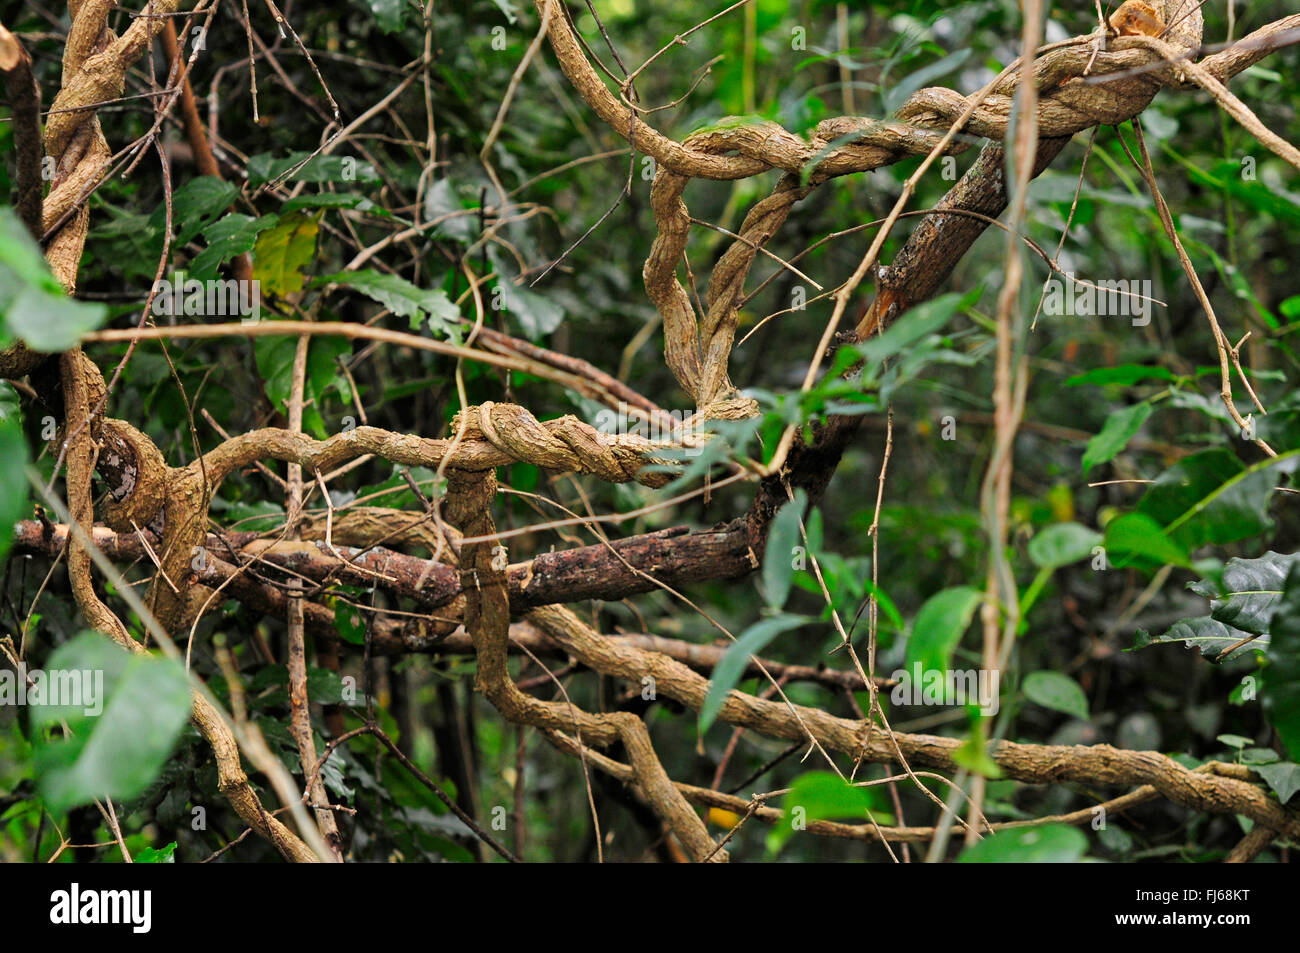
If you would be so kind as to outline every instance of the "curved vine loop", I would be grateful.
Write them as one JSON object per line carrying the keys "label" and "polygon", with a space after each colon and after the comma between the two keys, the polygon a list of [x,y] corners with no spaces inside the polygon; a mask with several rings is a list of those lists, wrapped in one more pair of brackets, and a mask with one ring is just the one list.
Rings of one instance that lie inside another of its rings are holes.
{"label": "curved vine loop", "polygon": [[[653,156],[658,164],[650,198],[658,232],[642,273],[646,290],[664,322],[665,360],[683,388],[691,394],[702,417],[736,417],[754,414],[756,406],[735,392],[727,368],[745,282],[755,258],[781,227],[794,204],[830,177],[873,169],[937,149],[943,134],[974,106],[960,133],[999,140],[1006,135],[1021,74],[1013,69],[978,101],[942,87],[915,92],[888,122],[845,116],[821,122],[807,142],[772,122],[737,123],[690,136],[678,150],[664,146],[661,135],[626,116],[582,55],[562,18],[549,25],[553,45],[565,72],[591,105],[616,131],[633,130],[632,143]],[[1097,49],[1102,38],[1095,34],[1049,52],[1035,62],[1034,74],[1040,97],[1039,134],[1044,138],[1065,138],[1093,126],[1119,124],[1144,111],[1161,87],[1182,83],[1182,74],[1145,46],[1145,38],[1119,37],[1106,52]],[[698,315],[675,270],[685,256],[691,220],[682,196],[690,178],[740,178],[771,170],[786,172],[771,194],[752,208],[730,249],[721,257],[710,279],[704,316]],[[1199,49],[1203,24],[1199,8],[1189,8],[1189,0],[1157,0],[1169,29],[1166,42],[1188,57]],[[969,147],[970,139],[955,139],[946,151],[954,155]],[[1104,83],[1084,82],[1089,75],[1111,77]]]}

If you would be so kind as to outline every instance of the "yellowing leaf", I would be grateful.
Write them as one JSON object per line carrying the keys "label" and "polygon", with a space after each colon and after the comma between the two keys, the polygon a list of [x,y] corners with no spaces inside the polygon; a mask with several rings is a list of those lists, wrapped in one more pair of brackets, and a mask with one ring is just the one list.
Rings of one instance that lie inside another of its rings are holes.
{"label": "yellowing leaf", "polygon": [[283,217],[277,225],[259,235],[254,248],[253,279],[261,283],[261,291],[282,296],[301,291],[304,283],[303,269],[314,257],[319,223],[318,219],[301,213],[293,213]]}

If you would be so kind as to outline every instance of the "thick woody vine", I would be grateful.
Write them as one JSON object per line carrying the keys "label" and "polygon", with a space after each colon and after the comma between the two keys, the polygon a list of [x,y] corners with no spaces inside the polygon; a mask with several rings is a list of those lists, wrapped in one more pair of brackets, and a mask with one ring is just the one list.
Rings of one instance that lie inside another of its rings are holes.
{"label": "thick woody vine", "polygon": [[[495,468],[514,463],[660,487],[671,479],[654,454],[683,444],[604,434],[572,417],[541,421],[523,407],[505,403],[464,406],[445,438],[363,426],[321,441],[292,428],[269,428],[231,437],[183,467],[171,467],[153,441],[127,421],[105,416],[110,394],[102,370],[81,348],[46,356],[16,345],[0,355],[0,375],[26,377],[63,419],[52,451],[64,462],[69,526],[34,520],[17,526],[16,551],[54,555],[66,549],[71,590],[87,622],[133,653],[146,651],[94,589],[91,546],[116,560],[150,555],[157,570],[145,601],[164,632],[183,639],[220,591],[262,612],[284,615],[297,603],[304,626],[322,641],[334,640],[333,614],[320,599],[334,580],[372,584],[418,602],[424,618],[371,620],[368,652],[461,651],[477,657],[477,688],[509,722],[535,727],[560,750],[632,786],[697,862],[727,859],[692,806],[723,806],[770,823],[780,815],[759,799],[750,802],[672,781],[655,754],[643,721],[629,712],[589,713],[567,700],[544,702],[517,686],[507,663],[512,650],[562,657],[603,675],[638,683],[649,675],[663,695],[699,710],[716,657],[674,640],[610,636],[594,630],[564,605],[590,598],[619,598],[702,578],[739,578],[757,568],[771,517],[796,488],[818,500],[863,418],[832,415],[807,440],[794,432],[776,461],[731,474],[757,484],[747,516],[715,530],[660,532],[505,564],[494,547]],[[829,179],[887,166],[907,157],[957,153],[984,139],[978,160],[912,234],[888,268],[875,268],[882,232],[852,281],[834,291],[837,318],[865,275],[875,276],[876,297],[839,341],[862,340],[935,292],[973,242],[1008,205],[1003,145],[1023,71],[1014,63],[990,87],[970,96],[935,88],[918,91],[888,120],[848,116],[824,121],[807,140],[771,123],[746,123],[675,141],[656,131],[634,102],[632,73],[615,92],[592,68],[564,4],[535,0],[546,39],[569,83],[606,125],[657,164],[650,200],[658,232],[643,274],[647,294],[662,318],[666,364],[696,403],[698,429],[707,441],[708,420],[752,417],[756,407],[730,383],[728,361],[750,270],[799,202]],[[1191,0],[1153,0],[1161,35],[1112,36],[1104,29],[1036,51],[1029,64],[1037,99],[1036,176],[1081,131],[1133,120],[1161,90],[1206,89],[1268,148],[1300,168],[1300,153],[1261,125],[1224,84],[1273,49],[1270,39],[1300,25],[1300,16],[1286,17],[1213,56],[1200,58],[1202,15]],[[49,113],[42,146],[57,168],[39,223],[48,261],[60,283],[73,294],[89,218],[87,200],[114,160],[95,109],[122,94],[126,73],[181,4],[154,0],[119,38],[107,27],[107,0],[73,0],[60,89]],[[1197,811],[1244,814],[1272,836],[1300,838],[1300,815],[1271,799],[1245,768],[1214,764],[1192,771],[1155,752],[996,742],[988,753],[1007,777],[1031,783],[1082,783],[1133,790],[1107,803],[1115,811],[1160,797]],[[381,506],[302,516],[290,537],[273,540],[212,527],[208,506],[227,476],[271,459],[302,467],[304,486],[367,454],[398,464],[434,467],[447,478],[447,492],[434,512],[406,513]],[[871,718],[845,720],[821,710],[732,691],[718,716],[724,722],[854,759],[902,766],[901,779],[956,771],[957,740],[884,729]],[[307,322],[150,329],[89,333],[83,342],[273,333],[338,334],[440,350],[446,357],[528,369],[613,405],[630,402],[648,417],[664,416],[655,403],[589,366],[490,331],[456,348],[381,329]],[[699,312],[677,275],[693,220],[683,198],[692,179],[732,180],[781,170],[773,192],[753,206],[713,271]],[[264,809],[244,772],[231,720],[196,689],[192,718],[216,753],[220,789],[244,821],[292,861],[338,858],[313,831],[294,831]],[[873,671],[788,670],[755,658],[753,671],[859,689],[882,683]],[[925,839],[932,829],[816,824],[813,833],[891,842]],[[258,574],[276,568],[293,572],[305,585],[290,595]],[[97,474],[110,491],[96,526],[91,479]],[[1236,421],[1244,422],[1232,402],[1224,363],[1224,401]],[[974,811],[973,835],[996,829]],[[1217,345],[1227,340],[1206,303]],[[429,559],[396,551],[412,545],[427,550]],[[174,58],[175,103],[184,66]],[[1268,842],[1257,834],[1242,857]],[[1081,824],[1090,812],[1056,819]],[[13,35],[0,31],[0,55]]]}

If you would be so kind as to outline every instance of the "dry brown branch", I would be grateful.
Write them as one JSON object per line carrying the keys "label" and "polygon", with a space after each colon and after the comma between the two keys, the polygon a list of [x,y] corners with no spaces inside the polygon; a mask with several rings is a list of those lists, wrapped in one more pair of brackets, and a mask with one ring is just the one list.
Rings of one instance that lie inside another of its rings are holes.
{"label": "dry brown branch", "polygon": [[[1279,804],[1261,786],[1239,778],[1190,770],[1159,752],[1125,751],[1104,744],[1090,747],[1017,744],[1000,740],[991,744],[988,753],[1007,777],[1030,783],[1077,782],[1100,786],[1136,787],[1150,784],[1166,799],[1194,810],[1211,813],[1240,813],[1289,837],[1300,835],[1300,814]],[[873,762],[891,763],[899,757],[894,745],[911,763],[951,773],[959,769],[952,756],[963,743],[961,739],[896,732],[890,737],[877,736],[864,746],[867,726],[860,722],[836,717],[821,710],[798,706],[797,718],[784,703],[763,700],[733,690],[722,708],[718,719],[776,737],[799,741],[809,729],[825,748]],[[658,692],[696,710],[704,703],[709,681],[680,663],[599,636],[563,606],[532,609],[528,617],[574,657],[595,670],[638,683],[647,675],[654,678]]]}
{"label": "dry brown branch", "polygon": [[[637,789],[671,828],[695,860],[726,861],[726,851],[718,851],[702,822],[671,782],[651,746],[645,724],[631,713],[587,714],[566,703],[540,701],[522,693],[515,684],[507,667],[509,605],[503,567],[495,567],[490,545],[480,542],[463,545],[460,566],[473,574],[476,584],[466,593],[465,626],[475,647],[477,661],[476,686],[509,721],[555,730],[575,732],[583,741],[603,747],[616,740],[621,741],[633,764]],[[495,475],[491,472],[448,471],[447,519],[467,537],[490,537],[495,530],[487,510],[495,493]]]}
{"label": "dry brown branch", "polygon": [[[289,681],[290,719],[289,730],[296,743],[310,801],[315,810],[316,821],[335,861],[342,862],[342,842],[334,812],[330,808],[322,775],[312,773],[317,757],[309,708],[307,685],[307,669],[301,581],[292,578],[289,582],[287,615],[288,645],[287,669]],[[309,335],[301,335],[296,344],[288,411],[289,432],[301,434]],[[288,485],[286,537],[293,542],[300,537],[299,516],[303,503],[302,467],[292,463],[287,468],[286,481]]]}

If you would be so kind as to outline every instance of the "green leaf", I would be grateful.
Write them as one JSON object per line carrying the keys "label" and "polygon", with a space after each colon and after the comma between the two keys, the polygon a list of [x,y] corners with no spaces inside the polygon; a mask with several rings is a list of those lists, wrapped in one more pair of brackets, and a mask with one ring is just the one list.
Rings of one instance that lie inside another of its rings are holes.
{"label": "green leaf", "polygon": [[[311,338],[309,342],[303,389],[304,407],[304,427],[321,438],[325,436],[320,407],[329,388],[343,380],[338,377],[337,357],[351,352],[352,343],[344,337],[320,336]],[[267,396],[277,410],[286,411],[292,390],[293,368],[298,341],[297,336],[260,336],[254,339],[254,354]]]}
{"label": "green leaf", "polygon": [[1191,180],[1197,184],[1218,190],[1271,219],[1289,222],[1293,224],[1300,223],[1300,203],[1283,190],[1271,186],[1264,181],[1243,178],[1241,162],[1236,159],[1226,159],[1219,162],[1209,171],[1203,169],[1190,160],[1180,155],[1169,144],[1162,144],[1166,153],[1175,159],[1187,169]]}
{"label": "green leaf", "polygon": [[381,211],[377,208],[367,208],[373,203],[359,195],[328,192],[321,193],[300,195],[285,202],[281,207],[281,211],[285,213],[305,209],[316,209],[361,208],[381,215]]}
{"label": "green leaf", "polygon": [[1185,389],[1171,391],[1166,402],[1169,407],[1193,411],[1234,431],[1237,426],[1219,397],[1212,398],[1199,392]]}
{"label": "green leaf", "polygon": [[1285,555],[1270,551],[1260,557],[1249,559],[1229,558],[1218,580],[1203,580],[1193,587],[1197,592],[1211,599],[1211,617],[1245,633],[1266,635],[1290,569],[1300,561],[1300,553]]}
{"label": "green leaf", "polygon": [[277,412],[286,413],[291,392],[293,366],[296,354],[297,337],[276,335],[254,338],[255,360],[268,398]]}
{"label": "green leaf", "polygon": [[276,179],[306,160],[302,167],[286,180],[314,183],[338,183],[373,182],[378,180],[379,176],[371,165],[349,156],[319,155],[309,158],[306,152],[294,152],[283,158],[278,159],[268,153],[250,157],[247,164],[250,185],[255,187]]}
{"label": "green leaf", "polygon": [[10,303],[5,316],[9,333],[23,340],[33,350],[54,353],[75,347],[83,334],[100,326],[106,318],[107,310],[104,305],[87,303],[50,293],[33,285],[22,289]]}
{"label": "green leaf", "polygon": [[520,327],[525,337],[532,341],[538,341],[556,330],[563,321],[565,312],[563,308],[549,299],[505,278],[499,278],[497,288],[500,294],[501,310],[505,311]]}
{"label": "green leaf", "polygon": [[947,671],[951,666],[952,656],[983,597],[983,592],[972,587],[963,586],[946,589],[929,598],[922,606],[914,621],[906,650],[906,668],[911,672],[919,663],[922,671]]}
{"label": "green leaf", "polygon": [[954,763],[970,772],[992,779],[1000,778],[1004,775],[1001,769],[988,753],[988,743],[982,731],[974,726],[963,743],[952,754]]}
{"label": "green leaf", "polygon": [[792,806],[802,806],[807,812],[807,819],[837,819],[842,818],[861,819],[872,806],[871,788],[852,785],[839,776],[829,771],[813,771],[802,775],[795,780],[785,798],[784,805],[788,817]]}
{"label": "green leaf", "polygon": [[[1104,544],[1109,558],[1121,554],[1155,560],[1158,564],[1188,565],[1189,559],[1185,550],[1167,536],[1161,526],[1147,515],[1140,513],[1129,513],[1115,518],[1105,527]],[[1122,561],[1116,560],[1117,566]]]}
{"label": "green leaf", "polygon": [[16,416],[7,416],[0,420],[0,563],[5,562],[12,542],[15,522],[23,518],[27,510],[28,484],[25,474],[28,453],[20,421]]}
{"label": "green leaf", "polygon": [[445,479],[439,478],[434,470],[421,467],[403,467],[394,465],[392,469],[392,475],[378,483],[364,485],[357,490],[357,497],[378,495],[376,502],[385,507],[396,509],[422,508],[423,502],[410,490],[409,485],[401,475],[404,471],[408,473],[414,483],[421,488],[427,499],[440,499],[445,491]]}
{"label": "green leaf", "polygon": [[887,621],[900,633],[905,631],[906,627],[902,616],[891,597],[882,589],[877,586],[868,579],[858,580],[863,590],[864,597],[875,597],[879,612],[883,613]]}
{"label": "green leaf", "polygon": [[1248,737],[1230,734],[1223,734],[1216,737],[1217,741],[1231,748],[1242,749],[1253,743],[1253,739]]}
{"label": "green leaf", "polygon": [[[1144,630],[1138,629],[1132,650],[1139,650],[1157,644],[1179,643],[1188,648],[1198,649],[1205,658],[1217,661],[1223,651],[1248,639],[1250,634],[1225,624],[1208,616],[1180,620],[1170,627],[1163,635],[1154,637]],[[1223,660],[1234,658],[1241,654],[1265,648],[1270,640],[1266,635],[1241,645]]]}
{"label": "green leaf", "polygon": [[1216,253],[1212,247],[1205,246],[1206,252],[1211,256],[1217,272],[1239,301],[1249,304],[1260,317],[1264,324],[1275,329],[1281,326],[1278,318],[1260,301],[1252,285],[1253,275],[1249,275]]}
{"label": "green leaf", "polygon": [[417,330],[426,318],[435,336],[454,337],[458,334],[459,310],[442,288],[423,289],[396,275],[370,270],[360,270],[317,277],[313,283],[318,285],[333,283],[356,289],[389,309],[398,316],[409,319],[412,330]]}
{"label": "green leaf", "polygon": [[344,695],[344,682],[338,673],[326,669],[314,668],[308,668],[306,684],[309,699],[312,703],[321,704],[337,704],[343,701]]}
{"label": "green leaf", "polygon": [[[140,793],[158,777],[191,710],[190,691],[184,670],[177,662],[151,655],[127,653],[101,635],[88,632],[55,650],[44,670],[49,684],[53,685],[55,673],[78,674],[85,690],[77,704],[31,704],[38,790],[53,814],[101,797],[130,798]],[[47,736],[61,723],[67,724],[71,736],[60,739]]]}
{"label": "green leaf", "polygon": [[1271,627],[1272,638],[1267,650],[1267,663],[1261,675],[1261,694],[1264,710],[1292,758],[1300,756],[1300,563],[1292,567],[1285,582],[1283,593],[1272,618]]}
{"label": "green leaf", "polygon": [[[769,849],[776,851],[799,829],[811,822],[821,820],[842,820],[856,824],[865,822],[870,817],[883,824],[893,824],[893,816],[887,812],[886,803],[878,789],[853,785],[834,773],[827,771],[812,771],[798,777],[791,786],[783,801],[784,819],[775,826],[768,840]],[[796,821],[802,827],[796,828]]]}
{"label": "green leaf", "polygon": [[794,570],[794,551],[800,540],[799,525],[808,499],[803,489],[797,489],[794,495],[794,499],[786,502],[772,519],[766,543],[762,572],[763,589],[767,605],[774,610],[781,610],[786,603]]}
{"label": "green leaf", "polygon": [[778,635],[809,622],[807,617],[784,614],[763,619],[750,626],[728,649],[721,660],[715,667],[704,702],[699,711],[699,729],[701,736],[707,732],[715,720],[729,693],[734,687],[749,664],[750,656],[758,654]]}
{"label": "green leaf", "polygon": [[62,289],[50,270],[40,247],[32,238],[14,210],[6,206],[0,206],[0,264],[12,270],[12,276],[18,283],[36,286],[48,292],[60,294]]}
{"label": "green leaf", "polygon": [[[201,176],[191,180],[175,191],[172,201],[173,211],[173,222],[177,224],[176,246],[187,245],[194,237],[205,230],[209,223],[233,204],[239,193],[237,186],[212,176]],[[160,209],[153,215],[153,224],[160,229],[165,225],[165,209]]]}
{"label": "green leaf", "polygon": [[962,294],[948,293],[917,305],[902,314],[881,334],[872,336],[866,341],[846,350],[858,355],[871,370],[885,360],[901,352],[918,341],[940,330],[968,303]]}
{"label": "green leaf", "polygon": [[1083,833],[1066,824],[1049,824],[1038,827],[1003,830],[988,836],[964,850],[958,859],[958,863],[1075,863],[1083,857],[1087,849],[1087,840]]}
{"label": "green leaf", "polygon": [[884,91],[883,100],[884,115],[892,114],[916,91],[926,86],[933,85],[936,81],[960,68],[974,51],[969,47],[963,47],[937,61],[907,74],[904,80]]}
{"label": "green leaf", "polygon": [[209,245],[193,259],[190,266],[191,276],[198,280],[216,279],[220,266],[239,255],[252,251],[260,234],[278,224],[280,216],[273,214],[256,218],[233,212],[212,224],[202,232]]}
{"label": "green leaf", "polygon": [[1245,467],[1227,450],[1213,449],[1187,457],[1164,472],[1145,493],[1136,510],[1160,523],[1168,537],[1188,552],[1206,544],[1225,544],[1270,531],[1274,525],[1267,511],[1280,475],[1291,473],[1300,461],[1300,451],[1293,451]]}
{"label": "green leaf", "polygon": [[20,401],[20,395],[11,382],[4,380],[0,380],[0,424],[13,422],[21,426],[22,416]]}
{"label": "green leaf", "polygon": [[1085,475],[1093,466],[1109,461],[1126,447],[1152,412],[1151,404],[1145,402],[1115,410],[1108,416],[1101,432],[1091,438],[1083,456],[1081,467]]}
{"label": "green leaf", "polygon": [[1276,752],[1271,749],[1255,747],[1251,747],[1240,752],[1240,763],[1253,766],[1257,765],[1262,766],[1275,764],[1281,760]]}
{"label": "green leaf", "polygon": [[[817,553],[822,549],[824,534],[824,526],[822,514],[818,508],[814,507],[808,512],[805,525],[807,545],[810,552]],[[798,492],[795,497],[798,498]]]}
{"label": "green leaf", "polygon": [[141,850],[132,860],[136,863],[174,863],[174,853],[178,843],[174,841],[159,849],[148,847]]}
{"label": "green leaf", "polygon": [[367,4],[374,15],[377,23],[384,33],[395,33],[404,26],[407,10],[406,0],[366,0]]}
{"label": "green leaf", "polygon": [[1253,769],[1268,783],[1270,787],[1277,795],[1280,802],[1285,805],[1300,787],[1300,765],[1290,762],[1279,762],[1277,763],[1257,766]]}
{"label": "green leaf", "polygon": [[364,644],[366,628],[364,619],[360,610],[348,603],[341,600],[336,600],[334,606],[334,620],[336,629],[339,633],[341,638],[350,643],[359,645]]}
{"label": "green leaf", "polygon": [[1044,707],[1086,720],[1090,717],[1087,698],[1081,686],[1073,679],[1061,673],[1050,671],[1033,672],[1025,678],[1022,689],[1029,700]]}
{"label": "green leaf", "polygon": [[472,241],[477,228],[476,220],[474,215],[464,214],[465,210],[451,179],[441,178],[430,186],[426,194],[426,204],[425,217],[426,221],[436,221],[442,219],[430,234],[435,237],[441,237],[465,243]]}
{"label": "green leaf", "polygon": [[1125,364],[1116,367],[1098,368],[1071,377],[1064,381],[1064,386],[1069,387],[1088,385],[1117,385],[1128,387],[1145,380],[1161,380],[1172,381],[1177,379],[1173,373],[1164,367]]}
{"label": "green leaf", "polygon": [[1055,569],[1084,559],[1091,555],[1093,548],[1101,543],[1102,535],[1077,523],[1062,523],[1050,526],[1038,533],[1029,543],[1027,549],[1031,561],[1041,569]]}
{"label": "green leaf", "polygon": [[302,271],[311,261],[316,252],[316,241],[319,225],[318,220],[303,213],[292,213],[281,218],[275,226],[257,236],[254,251],[253,279],[261,282],[262,291],[278,295],[285,295],[302,291],[304,278]]}
{"label": "green leaf", "polygon": [[[162,253],[165,216],[158,211],[151,215],[130,213],[105,202],[96,208],[92,226],[88,234],[88,242],[105,241],[110,248],[114,272],[120,272],[123,283],[128,286],[135,279],[151,283],[155,280],[157,262]],[[101,207],[106,216],[100,216]]]}
{"label": "green leaf", "polygon": [[34,350],[54,353],[76,346],[82,334],[101,325],[107,316],[105,305],[87,303],[68,298],[47,265],[41,250],[12,209],[0,206],[0,345],[6,344],[15,337],[21,338]]}

